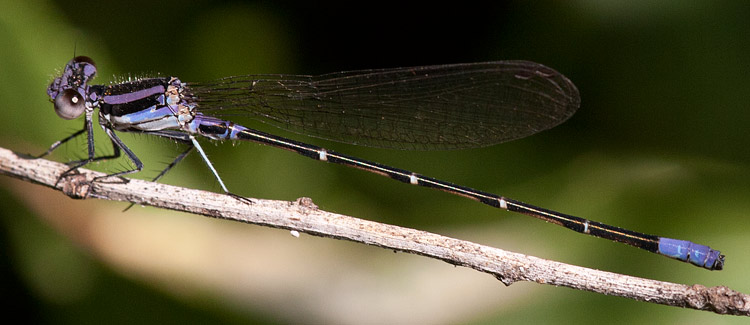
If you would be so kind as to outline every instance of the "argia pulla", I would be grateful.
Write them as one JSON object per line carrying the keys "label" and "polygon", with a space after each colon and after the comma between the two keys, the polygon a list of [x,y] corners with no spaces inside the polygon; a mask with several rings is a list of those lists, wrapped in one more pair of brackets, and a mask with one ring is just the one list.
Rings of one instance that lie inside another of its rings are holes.
{"label": "argia pulla", "polygon": [[[540,64],[523,61],[505,61],[342,72],[317,76],[259,75],[230,77],[207,83],[185,83],[174,77],[144,79],[109,85],[87,85],[97,70],[91,58],[79,56],[69,62],[61,75],[50,84],[48,92],[58,115],[65,119],[74,119],[85,113],[84,128],[68,137],[53,144],[43,155],[51,152],[62,144],[84,133],[88,135],[88,158],[77,162],[64,175],[93,161],[119,157],[121,149],[135,165],[135,169],[122,171],[108,176],[121,176],[142,170],[143,163],[117,136],[115,131],[144,133],[163,137],[187,144],[188,148],[153,180],[157,181],[195,147],[225,192],[230,193],[193,135],[198,135],[217,140],[247,140],[286,149],[317,160],[332,162],[362,169],[415,185],[435,188],[477,200],[491,206],[528,215],[563,226],[574,231],[623,243],[712,270],[722,270],[724,258],[719,251],[687,241],[649,235],[537,207],[518,201],[342,154],[319,147],[257,131],[203,113],[242,114],[282,128],[313,136],[342,142],[378,147],[405,149],[455,149],[487,146],[528,136],[558,125],[574,114],[580,103],[578,90],[565,76]],[[93,137],[93,113],[99,108],[98,122],[113,143],[114,154],[95,157]]]}

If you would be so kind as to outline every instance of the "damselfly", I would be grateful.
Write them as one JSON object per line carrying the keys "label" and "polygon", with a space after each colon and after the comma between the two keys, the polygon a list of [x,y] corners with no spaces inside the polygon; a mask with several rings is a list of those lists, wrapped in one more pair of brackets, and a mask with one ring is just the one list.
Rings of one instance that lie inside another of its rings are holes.
{"label": "damselfly", "polygon": [[[522,61],[505,61],[342,72],[313,76],[291,75],[254,75],[230,77],[206,83],[188,83],[175,77],[149,78],[108,85],[89,85],[97,70],[92,59],[80,55],[66,65],[61,76],[52,82],[47,91],[59,116],[65,119],[74,119],[85,114],[84,128],[68,137],[53,144],[44,156],[69,140],[86,133],[88,140],[88,158],[73,163],[68,173],[93,161],[119,157],[122,151],[135,165],[134,169],[117,172],[108,176],[121,176],[142,170],[144,164],[117,136],[116,131],[144,133],[171,139],[189,146],[153,180],[156,181],[194,149],[199,153],[225,192],[230,193],[196,139],[196,135],[218,140],[248,140],[289,150],[317,160],[347,165],[386,176],[402,182],[438,189],[473,199],[494,207],[525,214],[563,226],[574,231],[623,243],[712,270],[722,270],[724,258],[719,251],[687,241],[649,235],[534,206],[515,200],[369,161],[255,130],[205,113],[241,114],[287,130],[335,141],[377,147],[404,149],[457,149],[487,146],[531,135],[562,123],[575,113],[580,103],[579,93],[573,83],[557,71],[537,63]],[[96,157],[94,148],[93,115],[98,108],[98,123],[112,142],[114,154]]]}

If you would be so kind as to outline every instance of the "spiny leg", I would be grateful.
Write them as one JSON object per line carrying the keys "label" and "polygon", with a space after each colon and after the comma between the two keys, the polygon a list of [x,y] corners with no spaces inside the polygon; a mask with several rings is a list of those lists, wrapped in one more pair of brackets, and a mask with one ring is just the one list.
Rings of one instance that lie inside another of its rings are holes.
{"label": "spiny leg", "polygon": [[110,139],[113,145],[114,150],[117,157],[120,155],[120,151],[121,149],[136,167],[135,168],[110,174],[103,176],[95,177],[92,181],[99,181],[102,179],[113,177],[117,177],[126,184],[129,181],[121,176],[125,175],[140,172],[143,168],[143,164],[139,158],[121,141],[110,127],[102,125],[103,129]]}
{"label": "spiny leg", "polygon": [[238,200],[244,202],[248,204],[252,204],[253,203],[251,199],[243,197],[239,195],[229,192],[227,188],[224,184],[218,173],[213,166],[213,165],[207,157],[205,153],[200,145],[193,135],[188,135],[188,137],[201,156],[202,158],[213,174],[226,194],[233,197]]}
{"label": "spiny leg", "polygon": [[[155,177],[151,180],[152,182],[156,182],[162,177],[170,170],[187,156],[194,148],[191,143],[188,148],[174,159],[170,164]],[[134,206],[134,203],[132,203],[126,207],[123,211],[124,212],[125,212]]]}
{"label": "spiny leg", "polygon": [[[162,130],[160,131],[148,132],[146,133],[174,140],[177,142],[187,144],[188,148],[174,159],[170,164],[155,177],[150,181],[155,182],[162,177],[170,170],[180,162],[192,151],[194,147],[185,134],[180,132],[168,130]],[[134,206],[134,203],[132,203],[122,211],[124,212],[128,210]]]}
{"label": "spiny leg", "polygon": [[77,169],[90,163],[96,161],[112,159],[118,158],[120,155],[119,147],[113,142],[113,154],[104,156],[96,157],[95,154],[95,150],[92,118],[93,110],[87,110],[85,115],[84,128],[76,132],[65,138],[54,143],[45,153],[41,154],[38,158],[44,157],[56,149],[61,145],[78,136],[79,136],[85,132],[87,135],[88,158],[69,162],[66,164],[71,167],[60,175],[55,185],[57,185],[61,179],[70,175]]}
{"label": "spiny leg", "polygon": [[42,158],[48,155],[53,151],[63,144],[76,137],[82,135],[86,130],[85,126],[84,128],[78,131],[63,139],[59,140],[54,143],[43,153],[35,157],[38,158]]}
{"label": "spiny leg", "polygon": [[[180,143],[186,144],[189,147],[179,155],[163,170],[155,177],[151,181],[156,182],[186,157],[193,149],[197,148],[202,158],[216,178],[226,194],[238,200],[249,204],[253,202],[249,199],[229,192],[213,166],[208,159],[197,140],[190,135],[182,132],[170,130],[162,130],[158,131],[144,132],[147,134],[154,135],[174,140]],[[122,212],[129,210],[135,204],[131,204]]]}

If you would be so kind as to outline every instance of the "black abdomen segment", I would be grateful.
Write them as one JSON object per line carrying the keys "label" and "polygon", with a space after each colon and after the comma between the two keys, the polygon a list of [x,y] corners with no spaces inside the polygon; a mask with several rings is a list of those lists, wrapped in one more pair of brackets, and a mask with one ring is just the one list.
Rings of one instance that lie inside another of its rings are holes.
{"label": "black abdomen segment", "polygon": [[473,199],[493,207],[524,214],[556,224],[577,232],[616,241],[693,264],[711,270],[722,270],[725,257],[709,247],[685,241],[645,234],[538,207],[504,197],[424,176],[408,171],[345,155],[316,146],[303,143],[254,130],[226,121],[211,117],[198,115],[193,123],[197,124],[198,133],[209,138],[220,140],[225,139],[251,141],[292,151],[310,158],[349,166],[375,173],[409,184],[433,188]]}

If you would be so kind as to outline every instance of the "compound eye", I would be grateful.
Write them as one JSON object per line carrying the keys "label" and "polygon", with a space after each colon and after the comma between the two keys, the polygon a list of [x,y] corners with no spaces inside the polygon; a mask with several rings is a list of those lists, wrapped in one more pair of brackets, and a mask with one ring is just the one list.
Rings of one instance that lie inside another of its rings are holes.
{"label": "compound eye", "polygon": [[95,67],[96,66],[94,62],[90,57],[84,56],[76,56],[72,61],[76,63],[82,63],[84,62],[90,64]]}
{"label": "compound eye", "polygon": [[55,112],[62,118],[68,120],[77,118],[85,111],[85,102],[83,97],[76,91],[72,89],[66,89],[55,98],[54,105]]}

